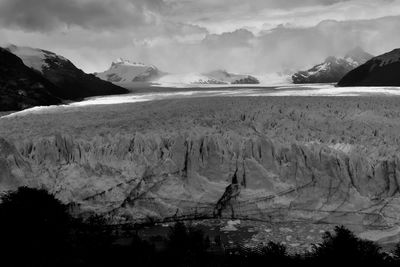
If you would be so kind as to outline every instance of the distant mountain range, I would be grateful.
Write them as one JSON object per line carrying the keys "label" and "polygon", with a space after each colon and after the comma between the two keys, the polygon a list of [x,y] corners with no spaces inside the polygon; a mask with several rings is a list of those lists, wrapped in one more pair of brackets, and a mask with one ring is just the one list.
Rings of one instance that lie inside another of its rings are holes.
{"label": "distant mountain range", "polygon": [[338,86],[400,86],[400,49],[395,49],[395,50],[373,58],[357,68],[351,71],[347,75],[346,74],[340,82],[339,80]]}
{"label": "distant mountain range", "polygon": [[129,86],[133,83],[140,82],[154,83],[156,84],[160,82],[168,84],[168,83],[172,84],[176,83],[192,85],[201,85],[208,84],[212,85],[227,84],[258,84],[259,82],[257,78],[249,75],[236,74],[230,73],[224,70],[216,70],[206,73],[192,74],[170,74],[160,71],[155,65],[147,65],[143,63],[132,62],[124,59],[118,59],[112,63],[109,69],[100,73],[95,73],[96,77],[123,86],[131,87]]}
{"label": "distant mountain range", "polygon": [[[205,73],[179,74],[170,74],[160,71],[156,66],[136,63],[121,59],[112,63],[110,68],[102,73],[86,74],[66,58],[46,50],[11,45],[4,49],[0,47],[0,111],[19,110],[34,106],[59,104],[65,101],[78,100],[92,96],[108,95],[128,93],[128,90],[117,85],[140,83],[144,82],[170,86],[186,86],[209,85],[260,84],[260,81],[255,76],[230,73],[224,70],[216,70]],[[338,82],[338,86],[400,86],[400,48],[374,58],[360,48],[355,48],[343,57],[329,57],[323,62],[306,71],[298,72],[291,76],[294,83],[333,83]],[[283,79],[281,74],[278,79]]]}
{"label": "distant mountain range", "polygon": [[182,86],[180,85],[189,86],[214,85],[224,85],[247,84],[259,84],[260,82],[256,77],[249,75],[238,74],[230,73],[224,70],[215,70],[210,72],[204,73],[197,73],[175,74],[167,74],[156,81],[156,83],[165,86]]}
{"label": "distant mountain range", "polygon": [[292,76],[293,83],[297,84],[310,83],[336,83],[340,81],[347,73],[361,65],[369,60],[374,57],[367,53],[358,47],[354,49],[349,52],[343,57],[329,57],[322,63],[317,65],[306,71],[300,71],[296,73]]}
{"label": "distant mountain range", "polygon": [[248,75],[236,74],[230,73],[224,70],[217,70],[202,74],[207,77],[208,77],[208,83],[212,83],[212,81],[215,81],[218,85],[218,83],[223,84],[259,84],[259,80],[256,78],[252,76]]}

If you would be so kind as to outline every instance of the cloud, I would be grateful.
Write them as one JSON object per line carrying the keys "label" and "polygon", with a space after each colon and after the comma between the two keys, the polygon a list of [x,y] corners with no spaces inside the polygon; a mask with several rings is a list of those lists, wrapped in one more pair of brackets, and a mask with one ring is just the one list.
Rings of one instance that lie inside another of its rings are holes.
{"label": "cloud", "polygon": [[245,29],[239,29],[232,32],[227,32],[220,34],[210,34],[205,37],[202,42],[202,44],[211,48],[220,47],[224,48],[237,47],[245,47],[249,46],[251,41],[255,37],[253,33]]}
{"label": "cloud", "polygon": [[47,31],[58,30],[63,28],[76,26],[89,29],[100,30],[109,30],[119,28],[125,28],[133,25],[139,26],[156,23],[158,14],[164,9],[164,2],[161,0],[122,0],[67,0],[0,0],[0,22],[3,27],[13,27],[29,31]]}
{"label": "cloud", "polygon": [[0,0],[0,38],[16,44],[38,47],[53,51],[68,57],[78,66],[89,72],[101,71],[107,68],[114,58],[123,57],[157,65],[162,69],[169,72],[205,71],[220,68],[238,72],[261,73],[303,68],[319,62],[328,55],[342,55],[348,50],[359,45],[371,53],[378,54],[400,46],[399,28],[400,0],[248,0],[51,0]]}
{"label": "cloud", "polygon": [[250,29],[254,34],[263,29],[272,29],[281,24],[290,25],[297,27],[311,27],[323,20],[331,19],[336,20],[350,20],[373,19],[387,16],[400,15],[400,0],[344,0],[340,1],[308,0],[301,1],[297,0],[252,0],[248,1],[232,0],[198,1],[189,0],[185,1],[176,0],[182,4],[180,4],[169,10],[171,18],[175,20],[184,20],[190,23],[205,27],[210,33],[217,33],[230,32],[240,28]]}
{"label": "cloud", "polygon": [[295,70],[309,67],[320,62],[329,56],[343,56],[350,50],[358,46],[363,47],[366,51],[377,55],[400,46],[400,33],[397,25],[400,25],[400,16],[394,16],[370,20],[343,21],[327,20],[312,27],[293,28],[282,25],[274,29],[255,35],[246,30],[239,30],[228,33],[207,35],[204,40],[195,45],[187,45],[174,42],[160,46],[142,47],[138,46],[134,53],[137,58],[146,55],[143,60],[154,63],[167,70],[181,72],[187,70],[203,71],[218,68],[222,68],[232,71],[254,73],[264,73],[287,70],[285,69]]}

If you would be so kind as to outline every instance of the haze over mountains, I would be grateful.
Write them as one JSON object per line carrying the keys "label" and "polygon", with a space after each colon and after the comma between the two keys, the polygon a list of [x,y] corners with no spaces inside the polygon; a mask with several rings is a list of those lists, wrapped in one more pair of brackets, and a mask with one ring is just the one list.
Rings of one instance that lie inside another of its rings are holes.
{"label": "haze over mountains", "polygon": [[238,74],[230,73],[224,70],[216,70],[204,73],[195,73],[173,74],[162,71],[153,65],[147,65],[143,63],[132,62],[125,59],[118,59],[112,63],[110,68],[103,72],[94,74],[99,78],[123,86],[129,86],[135,83],[144,82],[151,83],[172,85],[176,84],[197,85],[224,85],[231,84],[259,84],[258,79],[250,75]]}
{"label": "haze over mountains", "polygon": [[[230,73],[225,70],[217,70],[201,73],[174,74],[161,71],[154,65],[148,65],[141,63],[133,63],[128,60],[119,59],[111,64],[111,68],[104,72],[95,74],[98,78],[129,88],[134,83],[141,82],[172,86],[182,85],[191,86],[200,85],[259,84],[261,78],[264,85],[273,84],[269,80],[270,74],[254,76],[251,75]],[[295,84],[326,83],[337,83],[351,71],[361,66],[374,57],[358,46],[348,52],[345,56],[341,57],[329,56],[324,62],[313,67],[305,71],[298,71],[291,76],[291,80]],[[399,84],[395,81],[387,82],[381,81],[375,85],[390,85]],[[275,74],[275,76],[279,76],[279,80],[283,82],[285,81],[284,75]],[[388,57],[396,58],[396,54]],[[368,84],[368,79],[363,84]],[[340,86],[345,83],[339,83]],[[394,78],[387,78],[392,80]]]}

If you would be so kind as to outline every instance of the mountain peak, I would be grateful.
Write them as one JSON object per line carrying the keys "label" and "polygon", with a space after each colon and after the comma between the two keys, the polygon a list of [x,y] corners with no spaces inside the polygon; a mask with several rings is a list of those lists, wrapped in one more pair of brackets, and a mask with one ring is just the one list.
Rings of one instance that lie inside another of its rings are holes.
{"label": "mountain peak", "polygon": [[25,65],[38,71],[42,73],[46,69],[50,67],[49,64],[57,62],[69,62],[69,60],[64,57],[53,52],[37,48],[28,47],[24,46],[9,45],[5,49],[22,59]]}
{"label": "mountain peak", "polygon": [[129,60],[123,58],[119,58],[113,61],[110,68],[104,72],[96,73],[97,77],[103,80],[115,83],[125,82],[123,83],[138,82],[144,82],[151,81],[161,75],[161,73],[156,66],[152,65],[147,65],[143,63],[139,62],[133,62]]}
{"label": "mountain peak", "polygon": [[326,58],[324,63],[337,63],[339,59],[337,57],[333,56],[330,56]]}
{"label": "mountain peak", "polygon": [[356,47],[349,51],[345,57],[337,57],[331,56],[326,58],[324,62],[315,66],[308,70],[295,73],[292,77],[293,83],[334,83],[340,81],[348,72],[361,65],[374,57],[367,53],[360,47]]}

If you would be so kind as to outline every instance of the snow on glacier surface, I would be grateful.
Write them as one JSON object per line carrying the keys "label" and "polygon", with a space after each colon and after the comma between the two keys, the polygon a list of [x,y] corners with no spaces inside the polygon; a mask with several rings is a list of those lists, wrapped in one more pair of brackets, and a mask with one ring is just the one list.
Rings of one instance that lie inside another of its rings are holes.
{"label": "snow on glacier surface", "polygon": [[[258,84],[251,84],[247,85],[239,84],[231,84],[232,79],[223,76],[217,77],[213,75],[202,74],[198,73],[185,73],[181,74],[167,74],[155,81],[155,84],[160,87],[171,87],[180,88],[201,87],[206,88],[223,87],[249,87],[274,86],[279,86],[292,84],[291,75],[278,73],[259,74],[255,74],[249,75],[258,79],[260,83]],[[218,84],[212,83],[213,80],[223,82],[227,84]],[[234,75],[246,77],[246,74],[239,74],[229,73]]]}
{"label": "snow on glacier surface", "polygon": [[94,105],[109,105],[116,104],[133,103],[150,101],[168,99],[174,99],[198,97],[219,97],[262,96],[360,96],[387,95],[400,96],[400,87],[336,87],[332,84],[306,84],[304,85],[292,85],[271,87],[253,86],[238,87],[234,88],[230,86],[226,87],[218,87],[213,89],[209,87],[195,89],[191,88],[184,89],[180,91],[166,92],[155,92],[97,97],[93,97],[82,101],[64,105],[44,106],[35,107],[7,115],[2,117],[22,116],[33,113],[44,113],[61,112]]}

